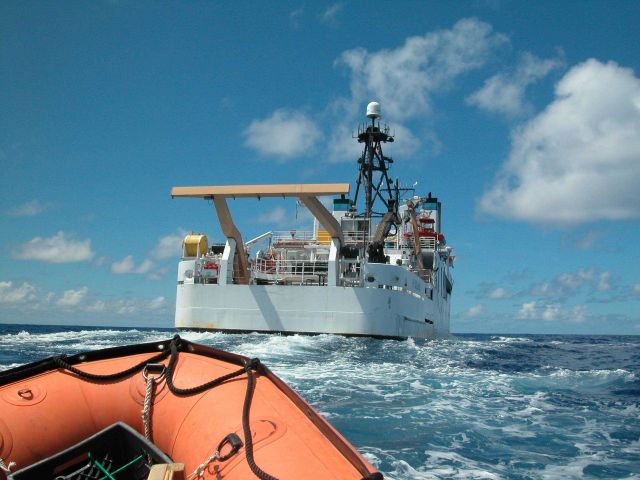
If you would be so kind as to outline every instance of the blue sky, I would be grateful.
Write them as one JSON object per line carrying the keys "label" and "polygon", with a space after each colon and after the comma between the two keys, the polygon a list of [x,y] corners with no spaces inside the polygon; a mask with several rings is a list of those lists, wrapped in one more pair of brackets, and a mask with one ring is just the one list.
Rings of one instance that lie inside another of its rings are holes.
{"label": "blue sky", "polygon": [[[397,139],[385,152],[396,159],[391,174],[423,192],[431,191],[444,202],[444,231],[457,252],[452,315],[453,332],[640,334],[640,12],[639,2],[510,2],[502,0],[458,2],[324,2],[173,3],[116,0],[89,2],[0,2],[0,295],[0,322],[153,326],[172,326],[176,268],[182,235],[188,231],[206,232],[213,241],[222,241],[212,205],[197,200],[169,198],[170,187],[181,185],[355,181],[358,146],[351,137],[369,101],[377,100]],[[290,200],[234,201],[229,205],[246,239],[268,230],[308,225],[308,216]]]}

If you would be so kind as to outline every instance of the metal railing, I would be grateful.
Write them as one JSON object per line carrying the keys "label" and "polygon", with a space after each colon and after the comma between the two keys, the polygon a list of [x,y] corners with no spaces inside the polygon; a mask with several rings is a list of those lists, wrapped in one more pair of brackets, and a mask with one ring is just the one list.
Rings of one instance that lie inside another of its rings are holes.
{"label": "metal railing", "polygon": [[367,232],[361,231],[348,231],[343,231],[344,243],[348,245],[357,245],[367,243],[370,241],[371,236]]}
{"label": "metal railing", "polygon": [[313,231],[292,230],[288,231],[277,231],[273,232],[272,237],[272,242],[302,241],[311,241],[315,240],[315,235]]}
{"label": "metal railing", "polygon": [[[436,239],[432,237],[420,237],[420,246],[422,249],[435,250],[437,245]],[[412,235],[407,238],[403,238],[403,241],[400,242],[400,247],[405,246],[413,249],[414,243],[414,239]]]}
{"label": "metal railing", "polygon": [[265,259],[256,259],[251,268],[253,276],[256,280],[282,284],[301,285],[326,285],[328,266],[328,261],[295,260]]}

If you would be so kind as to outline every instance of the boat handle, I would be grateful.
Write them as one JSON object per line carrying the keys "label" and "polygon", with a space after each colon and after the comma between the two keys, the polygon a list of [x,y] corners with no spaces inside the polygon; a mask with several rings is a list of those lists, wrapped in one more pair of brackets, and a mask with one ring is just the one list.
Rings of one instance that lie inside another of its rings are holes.
{"label": "boat handle", "polygon": [[155,381],[159,381],[165,374],[166,370],[166,365],[159,363],[150,363],[145,365],[142,374],[145,380],[149,380],[149,373],[156,373],[157,375],[151,378]]}
{"label": "boat handle", "polygon": [[27,388],[23,389],[22,389],[17,392],[18,396],[26,400],[30,400],[33,399],[33,393],[31,389]]}
{"label": "boat handle", "polygon": [[[237,434],[233,433],[230,433],[221,441],[216,450],[217,458],[220,462],[224,462],[236,454],[244,444]],[[223,456],[221,453],[222,448],[227,444],[231,446],[231,450]]]}

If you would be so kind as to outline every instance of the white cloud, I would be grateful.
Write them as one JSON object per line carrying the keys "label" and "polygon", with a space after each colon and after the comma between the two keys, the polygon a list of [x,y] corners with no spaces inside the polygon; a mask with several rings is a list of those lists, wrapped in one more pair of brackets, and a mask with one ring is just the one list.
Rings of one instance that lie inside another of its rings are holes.
{"label": "white cloud", "polygon": [[536,303],[534,300],[533,302],[523,303],[517,315],[517,318],[527,320],[535,318],[536,314]]}
{"label": "white cloud", "polygon": [[543,282],[543,283],[536,285],[532,288],[531,294],[537,296],[541,296],[545,297],[547,296],[558,295],[558,288],[554,287],[551,282]]}
{"label": "white cloud", "polygon": [[96,259],[93,263],[96,267],[100,267],[106,264],[109,260],[110,259],[106,256],[101,256],[97,258]]}
{"label": "white cloud", "polygon": [[568,320],[574,323],[583,323],[587,319],[588,313],[587,307],[583,305],[575,305],[570,311],[568,315]]}
{"label": "white cloud", "polygon": [[182,242],[187,232],[186,230],[180,229],[173,233],[162,237],[161,237],[157,245],[152,250],[151,254],[154,258],[159,259],[177,258],[180,257],[182,249]]}
{"label": "white cloud", "polygon": [[36,237],[25,244],[17,247],[14,253],[14,257],[23,260],[33,260],[42,261],[50,263],[62,263],[86,261],[92,259],[95,254],[91,249],[91,240],[76,240],[70,235],[65,234],[62,230],[53,236],[48,238]]}
{"label": "white cloud", "polygon": [[589,269],[582,269],[577,272],[573,274],[566,272],[560,274],[557,278],[557,282],[563,287],[567,288],[571,290],[575,290],[584,284],[592,280],[595,274],[595,270],[593,268]]}
{"label": "white cloud", "polygon": [[166,306],[166,302],[164,297],[163,296],[159,296],[149,302],[148,307],[148,309],[153,310],[160,310],[165,308]]}
{"label": "white cloud", "polygon": [[557,304],[543,304],[533,301],[534,302],[523,303],[517,315],[517,318],[523,320],[530,320],[541,319],[547,321],[557,320],[561,313],[561,307]]}
{"label": "white cloud", "polygon": [[300,7],[289,14],[289,18],[291,26],[296,30],[298,30],[301,26],[301,20],[304,14],[304,7]]}
{"label": "white cloud", "polygon": [[517,315],[517,319],[524,320],[562,321],[576,323],[583,323],[586,319],[588,315],[588,309],[583,305],[575,305],[568,308],[564,308],[558,303],[544,303],[532,301],[534,302],[523,303]]}
{"label": "white cloud", "polygon": [[489,293],[488,298],[493,299],[503,299],[510,298],[512,295],[502,287],[498,287]]}
{"label": "white cloud", "polygon": [[575,240],[574,244],[577,249],[582,250],[588,250],[595,245],[595,244],[602,236],[602,232],[594,230],[590,230],[583,236]]}
{"label": "white cloud", "polygon": [[277,207],[269,211],[259,214],[257,218],[257,222],[263,224],[271,224],[280,225],[284,224],[288,220],[290,220],[290,218],[287,214],[286,210],[282,207]]}
{"label": "white cloud", "polygon": [[166,299],[161,296],[151,300],[143,299],[122,299],[115,302],[109,306],[109,309],[118,315],[131,315],[148,312],[156,312],[167,309]]}
{"label": "white cloud", "polygon": [[338,16],[343,9],[344,5],[341,3],[334,3],[325,9],[319,16],[320,22],[326,25],[334,27],[337,25]]}
{"label": "white cloud", "polygon": [[353,128],[347,124],[351,121],[352,117],[344,122],[336,124],[332,129],[330,133],[331,137],[328,143],[330,156],[329,159],[332,162],[354,162],[361,156],[364,146],[353,139]]}
{"label": "white cloud", "polygon": [[566,272],[561,273],[555,277],[551,282],[543,282],[532,287],[531,294],[535,296],[546,297],[560,297],[565,298],[575,293],[584,285],[592,283],[596,273],[594,268],[582,269],[574,273]]}
{"label": "white cloud", "polygon": [[611,273],[607,271],[606,272],[602,272],[599,276],[599,281],[597,287],[598,291],[607,291],[611,289],[611,282],[610,284],[611,277]]}
{"label": "white cloud", "polygon": [[474,318],[480,315],[484,312],[484,305],[480,304],[478,304],[469,308],[463,315],[467,318]]}
{"label": "white cloud", "polygon": [[639,294],[640,294],[640,283],[637,283],[633,285],[633,289],[634,293]]}
{"label": "white cloud", "polygon": [[436,91],[449,88],[455,78],[467,72],[478,68],[485,64],[495,49],[508,42],[507,37],[492,32],[492,26],[473,18],[459,20],[451,29],[434,31],[421,36],[408,37],[402,46],[392,50],[386,49],[371,53],[362,47],[343,52],[336,62],[337,65],[343,65],[350,69],[352,104],[359,105],[371,99],[379,101],[390,116],[398,121],[417,116],[423,116],[431,110],[431,94]]}
{"label": "white cloud", "polygon": [[153,261],[149,259],[146,259],[136,268],[135,273],[139,274],[143,274],[147,273],[152,269],[154,265]]}
{"label": "white cloud", "polygon": [[496,113],[500,113],[512,117],[528,113],[533,109],[524,99],[525,91],[529,85],[543,78],[554,69],[560,67],[563,63],[561,59],[541,59],[529,53],[523,53],[520,58],[518,66],[513,74],[499,73],[486,80],[482,88],[475,92],[467,98],[467,102],[480,108]]}
{"label": "white cloud", "polygon": [[514,132],[510,156],[493,184],[480,199],[478,205],[480,211],[501,217],[554,226],[569,225],[605,220],[640,219],[640,98],[640,82],[631,69],[622,68],[614,62],[604,63],[592,59],[572,68],[556,86],[556,98],[544,111]]}
{"label": "white cloud", "polygon": [[128,255],[121,260],[112,263],[111,269],[112,273],[119,274],[144,274],[150,271],[154,265],[153,261],[149,259],[145,259],[140,265],[136,266],[132,255]]}
{"label": "white cloud", "polygon": [[166,266],[162,266],[164,267],[154,268],[155,269],[149,271],[145,278],[156,281],[161,280],[168,271],[170,269]]}
{"label": "white cloud", "polygon": [[119,261],[113,262],[111,269],[112,273],[119,274],[125,274],[132,273],[135,267],[133,257],[132,255],[128,255]]}
{"label": "white cloud", "polygon": [[542,315],[542,319],[546,321],[551,321],[557,319],[561,312],[560,306],[556,304],[548,304],[543,308]]}
{"label": "white cloud", "polygon": [[[384,49],[372,52],[359,48],[344,51],[335,61],[336,66],[346,67],[350,75],[350,98],[337,98],[329,107],[330,114],[334,119],[329,146],[329,159],[334,162],[343,161],[352,161],[361,155],[362,146],[351,138],[354,125],[364,112],[360,110],[372,99],[381,103],[383,116],[393,119],[391,132],[396,134],[396,142],[386,144],[385,153],[407,156],[422,147],[421,140],[402,123],[410,119],[428,119],[431,113],[433,94],[450,88],[460,75],[483,66],[495,50],[509,41],[506,37],[492,32],[491,26],[475,19],[464,19],[457,22],[451,29],[433,31],[424,35],[407,38],[404,44],[394,49]],[[438,154],[441,149],[441,144],[435,133],[427,129],[425,125],[420,137],[431,154]]]}
{"label": "white cloud", "polygon": [[7,215],[15,217],[24,217],[35,216],[41,213],[50,208],[50,204],[43,204],[36,199],[34,199],[16,207],[8,211]]}
{"label": "white cloud", "polygon": [[9,281],[2,281],[0,284],[0,303],[20,303],[28,301],[32,301],[35,297],[36,288],[32,285],[24,281],[20,286],[13,286],[13,282]]}
{"label": "white cloud", "polygon": [[58,299],[56,303],[58,306],[67,307],[76,306],[82,302],[88,292],[88,287],[85,286],[76,290],[71,289],[65,291],[62,298]]}
{"label": "white cloud", "polygon": [[106,309],[106,304],[105,302],[101,300],[97,300],[92,304],[86,307],[86,310],[90,312],[104,312]]}
{"label": "white cloud", "polygon": [[263,155],[279,157],[281,161],[310,152],[316,142],[321,136],[321,131],[312,119],[305,112],[289,109],[278,109],[265,119],[252,121],[250,125],[244,130],[245,145],[255,150]]}

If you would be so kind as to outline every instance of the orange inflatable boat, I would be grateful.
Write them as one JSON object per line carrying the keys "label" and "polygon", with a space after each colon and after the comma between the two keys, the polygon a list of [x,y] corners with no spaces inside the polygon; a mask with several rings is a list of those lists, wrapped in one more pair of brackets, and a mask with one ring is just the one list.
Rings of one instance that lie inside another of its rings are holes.
{"label": "orange inflatable boat", "polygon": [[235,479],[335,479],[378,480],[383,478],[354,448],[293,390],[257,360],[229,353],[189,342],[177,336],[171,340],[95,351],[70,356],[54,357],[0,373],[0,477],[18,480],[53,480],[98,479],[102,480]]}

